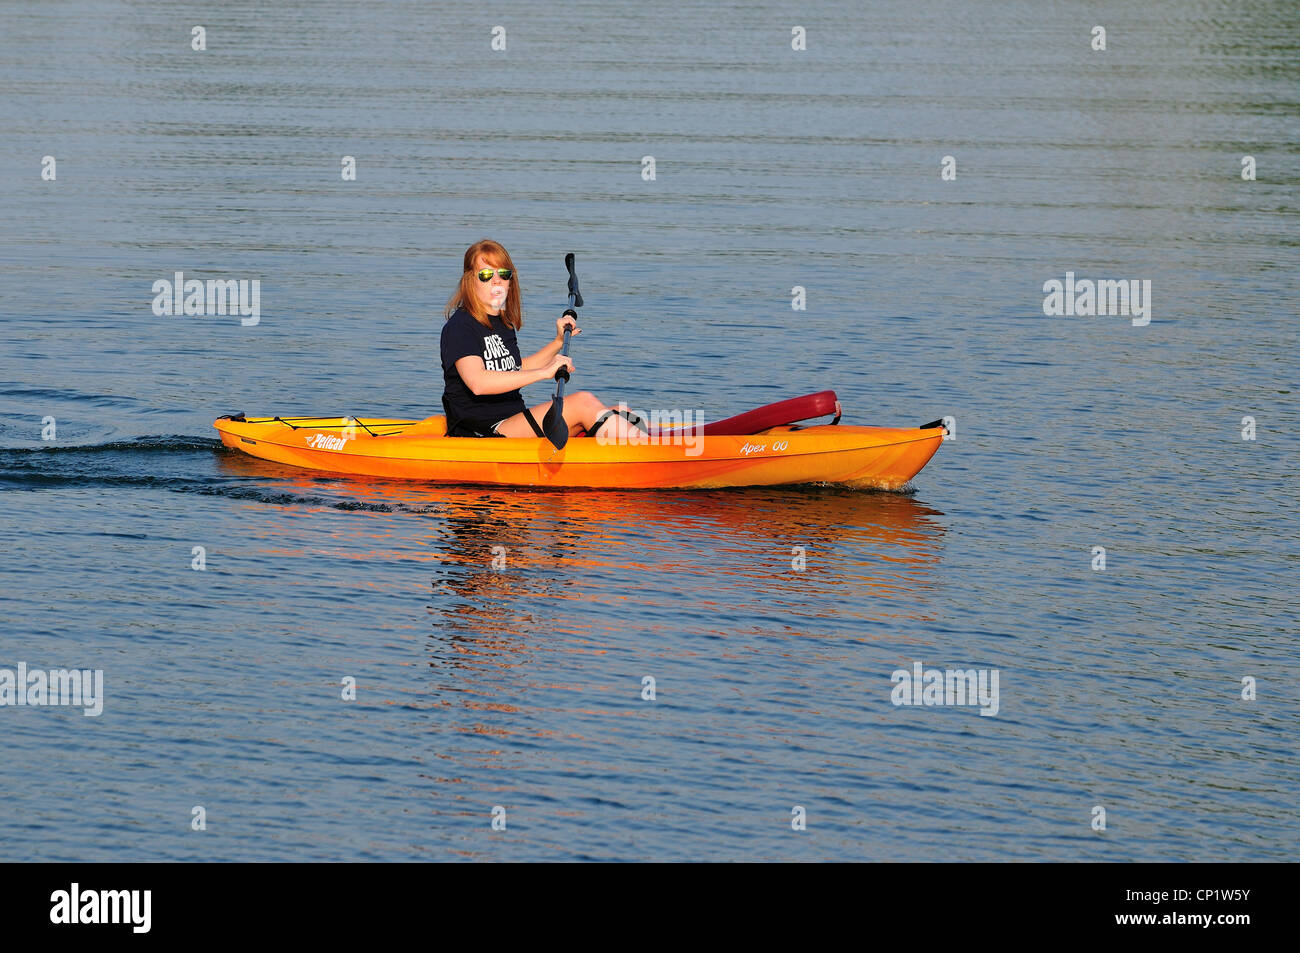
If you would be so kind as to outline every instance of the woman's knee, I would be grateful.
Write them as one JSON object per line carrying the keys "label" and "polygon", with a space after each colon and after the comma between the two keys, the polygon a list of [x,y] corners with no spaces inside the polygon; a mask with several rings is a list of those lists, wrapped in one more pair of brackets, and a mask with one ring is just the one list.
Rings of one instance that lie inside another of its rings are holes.
{"label": "woman's knee", "polygon": [[571,395],[571,399],[578,405],[589,410],[596,410],[603,409],[603,405],[595,395],[588,391],[580,391]]}

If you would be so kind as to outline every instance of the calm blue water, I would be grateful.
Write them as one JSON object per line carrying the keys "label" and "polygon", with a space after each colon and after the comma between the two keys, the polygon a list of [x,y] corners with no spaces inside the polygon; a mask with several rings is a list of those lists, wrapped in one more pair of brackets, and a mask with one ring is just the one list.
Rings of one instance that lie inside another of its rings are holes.
{"label": "calm blue water", "polygon": [[[0,16],[0,667],[103,669],[104,711],[0,706],[0,857],[123,860],[1291,860],[1299,843],[1297,740],[1296,282],[1300,18],[1290,2],[944,3],[662,4],[499,4],[490,12],[418,3],[5,4]],[[422,416],[439,410],[438,328],[466,245],[487,235],[511,248],[525,295],[524,350],[542,346],[564,302],[563,254],[574,251],[585,297],[575,385],[641,409],[697,408],[714,418],[824,387],[840,393],[849,423],[907,425],[952,414],[957,433],[903,495],[811,488],[703,493],[527,492],[352,480],[277,467],[220,448],[210,422],[222,412]],[[261,279],[261,319],[154,316],[151,284],[180,270],[190,277]],[[999,672],[999,712],[891,704],[891,672],[914,664]],[[1066,275],[1152,281],[1152,319],[1044,316],[1042,286]],[[791,26],[806,26],[808,51],[790,50]],[[1107,26],[1107,51],[1088,48],[1095,24]],[[341,156],[357,157],[357,181],[340,179]],[[189,49],[193,25],[207,28],[207,50]],[[791,310],[792,286],[807,288],[807,311]],[[940,180],[942,156],[956,157],[957,180]],[[1257,181],[1242,181],[1241,156],[1257,159]]]}

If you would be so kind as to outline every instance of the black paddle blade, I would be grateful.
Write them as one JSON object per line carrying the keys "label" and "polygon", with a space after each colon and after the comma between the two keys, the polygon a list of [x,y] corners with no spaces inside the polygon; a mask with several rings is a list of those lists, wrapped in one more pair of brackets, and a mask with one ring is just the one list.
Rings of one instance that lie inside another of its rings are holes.
{"label": "black paddle blade", "polygon": [[571,252],[566,254],[565,259],[566,267],[569,273],[568,291],[571,297],[571,307],[583,307],[583,300],[579,290],[575,269],[575,255]]}
{"label": "black paddle blade", "polygon": [[569,436],[569,428],[565,421],[562,412],[564,399],[560,396],[553,400],[544,417],[542,424],[542,429],[548,440],[558,450],[563,449],[567,443]]}

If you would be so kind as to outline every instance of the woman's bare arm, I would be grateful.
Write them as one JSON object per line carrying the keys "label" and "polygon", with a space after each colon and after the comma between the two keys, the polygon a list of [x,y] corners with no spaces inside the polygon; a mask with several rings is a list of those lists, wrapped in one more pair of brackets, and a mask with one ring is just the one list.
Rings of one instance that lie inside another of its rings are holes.
{"label": "woman's bare arm", "polygon": [[522,365],[523,370],[529,371],[539,369],[550,364],[555,356],[562,349],[562,340],[556,338],[537,352],[524,359]]}
{"label": "woman's bare arm", "polygon": [[[487,369],[481,357],[477,355],[468,355],[457,360],[455,364],[457,371],[471,392],[478,396],[495,395],[518,389],[554,376],[557,357],[553,354],[546,365],[530,369],[511,371],[496,371]],[[572,368],[572,362],[565,358],[566,365]]]}

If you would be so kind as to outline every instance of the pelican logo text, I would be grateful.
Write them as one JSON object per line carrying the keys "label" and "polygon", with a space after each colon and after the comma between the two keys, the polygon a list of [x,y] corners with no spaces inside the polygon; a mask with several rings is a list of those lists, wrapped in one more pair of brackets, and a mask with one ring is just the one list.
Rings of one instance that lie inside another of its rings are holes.
{"label": "pelican logo text", "polygon": [[315,434],[308,442],[308,446],[319,449],[342,450],[348,441],[346,438],[323,434]]}

